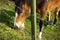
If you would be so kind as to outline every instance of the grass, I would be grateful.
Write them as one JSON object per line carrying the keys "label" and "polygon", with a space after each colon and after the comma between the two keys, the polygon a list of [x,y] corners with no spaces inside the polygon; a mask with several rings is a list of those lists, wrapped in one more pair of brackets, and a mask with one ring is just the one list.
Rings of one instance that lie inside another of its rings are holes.
{"label": "grass", "polygon": [[[30,16],[27,20],[26,18],[25,25],[25,29],[23,31],[18,29],[14,29],[14,25],[13,27],[14,21],[15,13],[14,9],[15,11],[14,7],[14,3],[12,2],[8,3],[7,4],[5,0],[5,3],[1,0],[0,1],[0,13],[1,11],[0,16],[0,40],[31,40],[31,22],[29,18],[30,18]],[[52,25],[44,26],[43,29],[42,33],[43,31],[42,40],[60,40],[60,20],[57,20],[59,21],[55,24],[58,26],[50,26]],[[36,31],[36,35],[38,35],[39,25],[38,27],[39,21],[38,19],[37,24]],[[40,16],[38,13],[37,16]],[[3,3],[4,3],[4,4],[3,5]],[[6,14],[5,15],[5,13],[6,13]],[[8,14],[8,15],[7,16],[7,14]],[[10,16],[10,17],[9,18],[9,16]]]}
{"label": "grass", "polygon": [[31,23],[29,19],[26,20],[25,25],[25,29],[23,31],[18,29],[14,29],[14,20],[15,14],[14,7],[14,3],[10,3],[6,4],[8,3],[3,4],[1,4],[5,2],[1,2],[0,5],[1,5],[0,8],[1,8],[0,11],[1,12],[0,15],[0,40],[31,40]]}

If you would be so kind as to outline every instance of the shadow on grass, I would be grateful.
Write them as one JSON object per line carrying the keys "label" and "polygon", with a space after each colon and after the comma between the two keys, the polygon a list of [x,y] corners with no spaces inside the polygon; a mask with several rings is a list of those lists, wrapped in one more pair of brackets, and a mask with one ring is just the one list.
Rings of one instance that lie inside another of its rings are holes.
{"label": "shadow on grass", "polygon": [[[1,10],[0,11],[1,11],[0,16],[0,23],[4,23],[8,26],[12,28],[15,28],[12,26],[14,26],[13,22],[14,18],[12,20],[11,18],[15,16],[13,15],[15,15],[13,11],[3,9]],[[5,13],[6,13],[6,14],[5,15]],[[8,14],[8,15],[7,16],[7,14]],[[9,16],[10,16],[10,17],[9,18]]]}

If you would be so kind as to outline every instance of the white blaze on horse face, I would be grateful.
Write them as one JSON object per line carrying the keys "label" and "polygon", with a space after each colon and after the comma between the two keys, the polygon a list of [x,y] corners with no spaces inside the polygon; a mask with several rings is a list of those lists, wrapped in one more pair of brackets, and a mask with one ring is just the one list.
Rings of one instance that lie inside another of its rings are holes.
{"label": "white blaze on horse face", "polygon": [[14,23],[14,27],[19,27],[17,28],[23,29],[24,27],[24,23],[20,22],[20,20],[17,24],[16,19],[18,15],[16,11]]}
{"label": "white blaze on horse face", "polygon": [[15,15],[14,24],[14,28],[16,25],[16,19],[18,15],[16,11]]}
{"label": "white blaze on horse face", "polygon": [[41,40],[42,36],[42,32],[40,32],[38,36],[38,40]]}

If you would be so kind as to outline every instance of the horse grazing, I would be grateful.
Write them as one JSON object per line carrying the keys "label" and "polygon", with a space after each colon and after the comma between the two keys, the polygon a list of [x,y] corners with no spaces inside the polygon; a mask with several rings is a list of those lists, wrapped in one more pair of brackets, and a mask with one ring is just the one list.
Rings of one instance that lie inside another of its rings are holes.
{"label": "horse grazing", "polygon": [[[15,3],[16,7],[15,5],[15,11],[16,13],[14,21],[14,26],[21,29],[24,29],[24,22],[29,15],[31,11],[31,0],[16,0]],[[59,4],[60,0],[59,1],[55,0],[36,0],[36,12],[37,12],[41,15],[40,20],[39,26],[40,30],[39,29],[40,32],[38,36],[40,40],[41,39],[42,31],[43,24],[45,17],[48,11],[49,17],[49,22],[50,20],[50,13],[51,15],[50,11],[53,9],[57,8],[58,10],[58,6],[55,5],[60,4],[60,2]],[[56,17],[53,23],[56,24],[56,21],[55,23],[56,19]],[[55,12],[55,14],[56,14],[56,13]]]}
{"label": "horse grazing", "polygon": [[16,26],[21,29],[25,28],[24,27],[24,22],[29,15],[30,13],[30,8],[31,10],[29,0],[16,0],[15,5],[16,5],[15,9],[16,13],[14,23],[15,28]]}

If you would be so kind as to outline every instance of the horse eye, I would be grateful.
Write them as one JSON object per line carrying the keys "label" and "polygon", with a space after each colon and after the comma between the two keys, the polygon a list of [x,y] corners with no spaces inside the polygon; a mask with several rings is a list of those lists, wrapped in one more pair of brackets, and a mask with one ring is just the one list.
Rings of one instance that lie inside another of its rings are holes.
{"label": "horse eye", "polygon": [[22,10],[18,9],[17,12],[18,14],[22,13]]}

